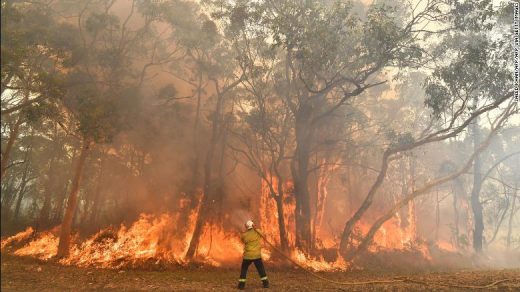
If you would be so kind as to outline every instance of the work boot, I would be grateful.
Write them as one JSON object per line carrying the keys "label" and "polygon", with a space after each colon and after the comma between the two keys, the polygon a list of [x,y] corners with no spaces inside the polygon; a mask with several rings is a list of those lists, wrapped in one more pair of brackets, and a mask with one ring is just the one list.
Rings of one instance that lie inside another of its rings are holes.
{"label": "work boot", "polygon": [[267,280],[262,280],[263,288],[269,288],[269,281]]}
{"label": "work boot", "polygon": [[240,290],[244,290],[245,288],[245,284],[247,283],[243,282],[239,282],[238,285],[238,289]]}

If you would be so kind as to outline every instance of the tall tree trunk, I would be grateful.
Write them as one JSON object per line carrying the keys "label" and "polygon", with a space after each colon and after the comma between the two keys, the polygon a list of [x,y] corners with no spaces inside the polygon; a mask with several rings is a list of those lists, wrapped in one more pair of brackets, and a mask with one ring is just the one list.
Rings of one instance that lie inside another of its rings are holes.
{"label": "tall tree trunk", "polygon": [[197,214],[195,226],[187,253],[185,258],[191,259],[195,257],[198,247],[204,226],[206,222],[206,218],[209,217],[207,213],[210,211],[211,207],[209,204],[211,202],[210,198],[212,195],[213,184],[212,179],[212,169],[213,159],[215,148],[214,142],[213,144],[212,142],[208,151],[204,168],[204,186],[201,200],[198,214]]}
{"label": "tall tree trunk", "polygon": [[[14,220],[17,221],[19,216],[22,201],[25,194],[25,190],[27,181],[24,176],[22,179],[22,185],[20,190],[19,193],[15,207],[14,214]],[[25,176],[25,173],[24,174]]]}
{"label": "tall tree trunk", "polygon": [[455,242],[458,249],[460,246],[460,234],[459,225],[460,217],[458,207],[458,180],[455,180],[455,186],[453,189],[453,208],[455,232]]}
{"label": "tall tree trunk", "polygon": [[78,161],[75,169],[74,176],[72,182],[72,186],[67,203],[67,208],[61,226],[61,228],[57,256],[59,258],[67,257],[69,253],[70,249],[70,238],[73,220],[77,206],[78,200],[78,194],[82,177],[83,172],[86,159],[88,155],[89,149],[91,145],[90,139],[84,137],[83,143]]}
{"label": "tall tree trunk", "polygon": [[506,245],[508,250],[512,249],[511,248],[511,240],[512,234],[513,220],[516,210],[515,211],[516,207],[517,191],[517,186],[515,183],[515,190],[513,193],[513,198],[510,215],[509,218],[508,227],[508,231],[506,241]]}
{"label": "tall tree trunk", "polygon": [[283,206],[283,193],[279,193],[274,199],[275,199],[277,208],[278,220],[280,243],[281,249],[284,251],[289,251],[289,245],[288,238],[285,221],[284,219],[285,217]]}
{"label": "tall tree trunk", "polygon": [[6,183],[4,180],[4,182],[6,186],[2,191],[2,202],[1,211],[2,218],[9,218],[10,214],[11,205],[14,200],[16,195],[15,188],[15,178],[12,176],[10,176]]}
{"label": "tall tree trunk", "polygon": [[68,180],[64,183],[64,185],[56,199],[56,204],[53,212],[53,216],[52,220],[53,224],[56,224],[62,221],[64,208],[65,199],[67,194],[68,187],[70,184],[70,180],[66,179]]}
{"label": "tall tree trunk", "polygon": [[20,125],[22,124],[23,119],[21,115],[20,114],[18,118],[14,124],[12,129],[10,130],[10,134],[5,148],[2,152],[1,154],[0,167],[0,180],[3,179],[6,173],[8,166],[8,165],[14,144],[15,140],[18,138],[19,134]]}
{"label": "tall tree trunk", "polygon": [[213,195],[214,184],[212,175],[214,158],[219,134],[221,111],[223,101],[223,97],[220,93],[217,84],[217,101],[212,123],[212,133],[204,165],[204,183],[202,196],[198,213],[196,217],[196,221],[195,226],[185,258],[192,259],[195,257],[206,220],[209,216],[208,212],[213,208],[210,206],[211,198]]}
{"label": "tall tree trunk", "polygon": [[200,118],[201,105],[202,91],[202,73],[200,72],[198,77],[197,98],[195,117],[193,128],[193,137],[192,135],[193,144],[194,158],[192,162],[192,173],[191,184],[188,190],[188,195],[191,200],[191,209],[194,209],[198,205],[198,200],[194,197],[199,181],[198,176],[199,178],[200,150],[199,152],[200,146],[199,136]]}
{"label": "tall tree trunk", "polygon": [[439,240],[439,236],[440,218],[440,204],[439,195],[439,191],[437,188],[436,193],[436,207],[435,211],[436,217],[435,223],[436,221],[435,230],[435,240],[436,242]]}
{"label": "tall tree trunk", "polygon": [[38,224],[38,228],[46,228],[48,225],[51,206],[51,201],[55,186],[54,182],[55,178],[54,179],[55,173],[54,175],[55,169],[55,162],[56,158],[53,156],[51,159],[48,171],[48,179],[45,185],[45,189],[44,202],[42,208],[40,212]]}
{"label": "tall tree trunk", "polygon": [[98,215],[101,203],[101,194],[102,184],[104,176],[103,177],[104,171],[105,159],[102,159],[96,187],[95,189],[95,193],[94,195],[92,208],[90,214],[89,222],[91,226],[95,227],[97,225],[98,221]]}
{"label": "tall tree trunk", "polygon": [[328,192],[327,188],[333,173],[335,171],[338,161],[333,161],[333,165],[329,166],[327,165],[328,161],[327,159],[323,159],[324,166],[320,169],[317,181],[317,200],[315,217],[314,221],[313,236],[314,243],[317,236],[318,236],[322,226],[323,218],[325,212],[325,208]]}
{"label": "tall tree trunk", "polygon": [[308,183],[308,169],[310,158],[310,145],[312,134],[312,130],[307,122],[309,118],[306,114],[306,110],[302,109],[301,113],[297,114],[295,127],[296,139],[296,147],[294,157],[291,163],[291,171],[294,182],[294,188],[296,203],[295,213],[296,233],[296,247],[309,255],[313,249],[312,242],[312,217],[310,205],[310,195]]}
{"label": "tall tree trunk", "polygon": [[[57,195],[56,202],[54,212],[53,223],[57,223],[62,221],[64,208],[63,208],[69,185],[71,180],[67,179],[66,183],[64,184],[63,188],[58,196]],[[77,163],[78,153],[82,152],[75,149],[73,152],[73,155],[71,159],[71,169]]]}
{"label": "tall tree trunk", "polygon": [[277,220],[279,232],[280,242],[280,247],[285,251],[289,251],[289,246],[287,230],[285,221],[284,202],[283,204],[284,197],[283,180],[280,175],[275,166],[274,171],[276,175],[276,187],[277,191],[276,193],[273,184],[273,180],[269,180],[264,177],[264,180],[269,188],[269,192],[271,197],[275,200],[277,211]]}
{"label": "tall tree trunk", "polygon": [[223,204],[225,196],[225,181],[224,174],[225,158],[225,154],[227,142],[227,122],[228,121],[224,120],[220,128],[220,140],[219,142],[221,147],[218,154],[218,167],[217,176],[215,182],[215,186],[213,189],[215,195],[213,199],[216,204],[215,209],[215,213],[216,219],[220,222],[223,217]]}
{"label": "tall tree trunk", "polygon": [[202,97],[202,72],[198,74],[196,110],[195,113],[195,119],[193,125],[192,135],[193,149],[193,158],[191,162],[191,177],[186,188],[185,197],[180,200],[187,200],[190,204],[181,204],[179,212],[179,223],[177,227],[174,231],[174,234],[178,235],[185,234],[188,232],[187,228],[189,225],[190,214],[196,210],[200,203],[198,195],[198,190],[200,181],[199,177],[200,163],[200,143],[199,139],[200,117]]}
{"label": "tall tree trunk", "polygon": [[[483,209],[482,205],[480,201],[480,192],[482,183],[481,164],[481,159],[480,155],[477,155],[474,162],[473,167],[473,188],[471,194],[471,203],[473,214],[474,227],[473,232],[473,247],[475,251],[479,253],[482,251],[483,243],[483,233],[484,229],[483,216]],[[473,140],[473,144],[475,150],[479,147],[480,139],[480,130],[478,124],[478,117],[472,124]]]}
{"label": "tall tree trunk", "polygon": [[49,224],[50,218],[51,204],[52,196],[55,191],[56,183],[55,172],[58,149],[62,146],[58,144],[59,142],[57,138],[58,134],[58,124],[54,122],[54,139],[52,145],[53,148],[51,153],[52,157],[51,156],[48,172],[48,178],[45,186],[44,203],[40,212],[39,220],[38,224],[38,228],[46,228]]}
{"label": "tall tree trunk", "polygon": [[29,172],[29,167],[30,163],[28,160],[28,154],[31,150],[32,148],[30,145],[24,156],[25,166],[24,171],[22,177],[21,184],[16,204],[14,212],[14,218],[15,222],[18,219],[19,213],[21,206],[22,201],[25,194],[25,189],[28,181],[27,176]]}
{"label": "tall tree trunk", "polygon": [[[408,228],[407,232],[409,236],[409,240],[412,242],[416,241],[416,210],[415,201],[411,199],[409,203],[408,201],[408,212],[407,216],[408,220]],[[411,192],[415,192],[415,159],[412,151],[411,156],[409,161],[410,173],[410,184]]]}

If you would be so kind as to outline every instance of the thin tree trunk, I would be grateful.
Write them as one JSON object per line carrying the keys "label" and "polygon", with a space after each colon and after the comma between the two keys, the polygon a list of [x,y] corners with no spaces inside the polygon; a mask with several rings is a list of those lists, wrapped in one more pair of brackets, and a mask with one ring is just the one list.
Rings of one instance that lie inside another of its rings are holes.
{"label": "thin tree trunk", "polygon": [[44,228],[48,225],[51,206],[51,202],[52,196],[54,190],[55,162],[56,158],[54,155],[51,159],[50,164],[48,171],[48,180],[45,186],[45,191],[44,202],[42,208],[40,212],[38,224],[38,228]]}
{"label": "thin tree trunk", "polygon": [[516,209],[515,211],[516,205],[516,195],[517,197],[516,184],[515,186],[515,190],[513,194],[513,198],[510,215],[509,218],[508,227],[508,231],[506,241],[506,245],[508,250],[512,249],[511,248],[511,242],[512,232],[514,213],[515,215]]}
{"label": "thin tree trunk", "polygon": [[435,235],[435,240],[436,242],[439,240],[439,236],[440,218],[440,209],[439,192],[437,188],[436,193],[436,213],[435,211],[436,216]]}
{"label": "thin tree trunk", "polygon": [[212,123],[212,135],[209,143],[209,147],[206,155],[206,159],[204,165],[204,184],[202,196],[198,213],[196,217],[196,221],[194,231],[187,251],[186,258],[193,259],[196,254],[206,219],[211,208],[211,206],[209,206],[210,198],[213,195],[214,183],[212,178],[213,164],[217,143],[222,104],[223,98],[219,91],[217,85],[217,101],[214,115]]}
{"label": "thin tree trunk", "polygon": [[383,162],[380,171],[376,180],[369,191],[365,199],[361,205],[354,214],[345,224],[340,243],[340,254],[346,255],[348,251],[349,247],[349,240],[355,225],[361,218],[371,205],[373,201],[375,195],[378,189],[383,182],[385,176],[388,169],[389,163],[389,153],[386,151],[383,155]]}
{"label": "thin tree trunk", "polygon": [[215,209],[216,207],[215,213],[217,220],[221,221],[223,217],[223,204],[225,196],[224,181],[224,176],[225,154],[227,142],[227,132],[226,125],[227,121],[223,121],[223,125],[221,125],[219,133],[221,137],[220,141],[221,145],[221,149],[219,149],[218,166],[218,170],[214,190],[216,192],[216,196],[213,199],[216,204]]}
{"label": "thin tree trunk", "polygon": [[23,198],[25,194],[25,190],[28,180],[27,181],[27,176],[29,172],[29,167],[30,163],[28,160],[28,154],[31,150],[31,147],[29,147],[25,154],[24,160],[26,165],[25,166],[24,171],[22,176],[21,185],[16,204],[14,212],[14,220],[16,221],[18,218],[21,205]]}
{"label": "thin tree trunk", "polygon": [[[473,238],[473,247],[476,252],[479,253],[482,251],[483,243],[483,233],[484,229],[483,216],[483,210],[482,205],[480,201],[480,193],[482,181],[481,166],[481,160],[480,155],[477,155],[474,162],[473,169],[473,187],[471,195],[471,203],[473,214],[474,223]],[[480,141],[480,132],[478,124],[478,118],[472,123],[473,134],[473,138],[474,149],[478,148]]]}
{"label": "thin tree trunk", "polygon": [[[413,242],[416,240],[416,210],[415,201],[411,199],[409,203],[408,201],[408,228],[407,232],[410,237],[409,240]],[[410,177],[411,183],[410,181],[411,192],[415,192],[415,159],[412,151],[411,156],[411,157],[409,161],[410,167]]]}
{"label": "thin tree trunk", "polygon": [[51,204],[52,196],[55,191],[56,183],[56,177],[55,173],[58,148],[62,146],[58,144],[58,124],[54,122],[54,140],[52,145],[53,149],[51,155],[52,155],[49,166],[48,175],[48,180],[45,186],[45,192],[44,203],[41,210],[38,225],[39,228],[44,228],[48,226],[50,219]]}
{"label": "thin tree trunk", "polygon": [[19,193],[16,204],[14,214],[14,220],[17,221],[18,219],[22,201],[25,194],[25,189],[27,181],[26,181],[24,177],[22,180],[22,186]]}
{"label": "thin tree trunk", "polygon": [[504,220],[507,214],[509,207],[509,201],[507,201],[507,203],[502,214],[501,215],[493,232],[491,239],[486,242],[486,248],[490,246],[494,241],[496,238]]}
{"label": "thin tree trunk", "polygon": [[[351,260],[357,255],[368,248],[372,242],[375,235],[384,223],[394,216],[393,215],[412,200],[421,195],[428,193],[432,188],[457,178],[468,170],[483,150],[487,148],[497,128],[494,128],[484,142],[474,148],[474,152],[466,162],[464,166],[457,171],[451,174],[438,179],[436,179],[424,185],[420,188],[412,192],[391,208],[390,208],[388,212],[376,220],[371,227],[367,234],[358,247],[355,253],[350,253],[346,258],[347,260]],[[503,122],[503,117],[499,122]]]}
{"label": "thin tree trunk", "polygon": [[14,201],[16,194],[14,184],[14,177],[11,176],[7,181],[5,184],[6,186],[2,191],[2,202],[1,210],[2,218],[9,218],[11,206],[13,201]]}
{"label": "thin tree trunk", "polygon": [[242,81],[241,77],[222,89],[220,88],[218,80],[212,79],[215,84],[215,87],[217,99],[212,125],[212,133],[209,148],[207,152],[204,168],[204,186],[200,206],[196,218],[195,228],[191,239],[186,256],[189,259],[194,258],[200,241],[200,237],[207,217],[209,212],[213,207],[209,205],[210,199],[215,194],[211,193],[214,188],[212,178],[213,164],[216,148],[216,144],[221,125],[222,111],[224,100],[224,95],[231,89],[238,85]]}
{"label": "thin tree trunk", "polygon": [[[454,185],[456,186],[453,189],[453,206],[454,217],[455,235],[455,242],[457,247],[459,248],[460,246],[460,234],[459,225],[460,217],[458,209],[458,185]],[[454,184],[458,184],[458,180],[455,180]]]}
{"label": "thin tree trunk", "polygon": [[4,150],[1,154],[1,159],[0,166],[1,170],[0,175],[0,179],[3,179],[7,171],[8,165],[14,144],[15,140],[18,138],[19,134],[20,125],[21,125],[23,120],[21,115],[20,115],[13,126],[13,128],[11,129],[9,137]]}
{"label": "thin tree trunk", "polygon": [[200,162],[200,143],[199,138],[200,118],[202,95],[202,70],[198,76],[196,108],[192,134],[193,148],[193,154],[194,156],[191,162],[191,178],[186,189],[185,198],[188,200],[189,204],[183,205],[180,206],[179,215],[179,223],[177,227],[174,231],[175,234],[180,235],[188,232],[189,220],[190,214],[199,207],[200,201],[198,197],[199,178]]}
{"label": "thin tree trunk", "polygon": [[60,258],[67,257],[69,253],[70,249],[70,239],[73,220],[74,215],[77,207],[78,200],[78,196],[80,185],[85,163],[91,143],[89,139],[84,138],[78,162],[76,166],[74,176],[72,182],[72,186],[67,203],[67,208],[61,226],[60,236],[58,248],[57,257]]}
{"label": "thin tree trunk", "polygon": [[277,177],[277,195],[274,190],[274,186],[272,184],[272,180],[270,181],[264,177],[264,180],[268,186],[271,197],[275,200],[277,211],[278,218],[277,218],[279,230],[280,243],[280,247],[285,251],[289,251],[289,245],[287,231],[285,221],[285,216],[283,200],[284,194],[283,185],[283,181],[281,177],[279,172],[275,168],[274,172],[276,173]]}
{"label": "thin tree trunk", "polygon": [[92,227],[97,225],[99,209],[100,209],[101,197],[101,191],[103,179],[105,161],[104,158],[101,162],[99,174],[94,196],[93,201],[92,209],[90,213],[90,216],[89,221]]}

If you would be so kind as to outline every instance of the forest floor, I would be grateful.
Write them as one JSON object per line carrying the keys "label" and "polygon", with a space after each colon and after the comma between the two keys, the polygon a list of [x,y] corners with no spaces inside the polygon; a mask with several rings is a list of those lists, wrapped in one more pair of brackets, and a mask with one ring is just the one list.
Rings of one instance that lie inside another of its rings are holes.
{"label": "forest floor", "polygon": [[[64,266],[53,263],[39,261],[31,258],[22,258],[2,253],[1,262],[1,291],[71,291],[84,290],[107,291],[228,291],[235,290],[239,271],[237,262],[237,269],[181,267],[162,271],[130,270],[112,270]],[[499,283],[484,291],[497,289],[501,291],[520,291],[520,269],[492,270],[464,270],[444,272],[429,272],[423,271],[409,272],[389,271],[385,272],[363,271],[320,273],[322,276],[339,281],[392,280],[403,276],[414,281],[431,283],[429,285],[407,282],[398,282],[387,284],[377,284],[353,286],[341,286],[327,283],[313,277],[301,270],[293,268],[276,268],[267,266],[271,287],[270,291],[413,291],[421,290],[440,291],[467,291],[467,289],[443,286],[439,284],[471,285],[476,286],[489,284],[506,278],[514,280]],[[255,270],[250,267],[247,291],[264,291]]]}

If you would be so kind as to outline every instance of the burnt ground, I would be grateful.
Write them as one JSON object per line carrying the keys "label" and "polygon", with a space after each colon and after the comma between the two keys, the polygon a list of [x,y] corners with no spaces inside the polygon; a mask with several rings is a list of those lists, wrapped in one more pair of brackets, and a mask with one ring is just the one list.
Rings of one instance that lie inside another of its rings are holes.
{"label": "burnt ground", "polygon": [[[198,268],[194,267],[181,267],[160,271],[134,270],[112,270],[63,266],[53,263],[43,262],[30,258],[22,258],[2,253],[1,264],[1,291],[70,291],[85,290],[108,291],[217,291],[231,291],[235,289],[239,272],[237,264],[237,269]],[[273,268],[268,266],[268,275],[271,281],[271,291],[415,291],[419,290],[440,291],[466,291],[472,289],[466,289],[442,286],[438,284],[473,285],[484,285],[507,278],[515,280],[501,283],[483,290],[520,291],[520,269],[492,270],[462,270],[445,272],[433,271],[400,272],[396,271],[377,272],[373,271],[360,271],[325,273],[320,273],[322,276],[339,281],[391,280],[401,276],[416,281],[432,283],[428,285],[406,282],[399,282],[388,284],[383,284],[352,286],[343,286],[326,283],[313,277],[301,270],[293,268]],[[247,291],[267,291],[262,289],[256,272],[252,266],[249,275]]]}

